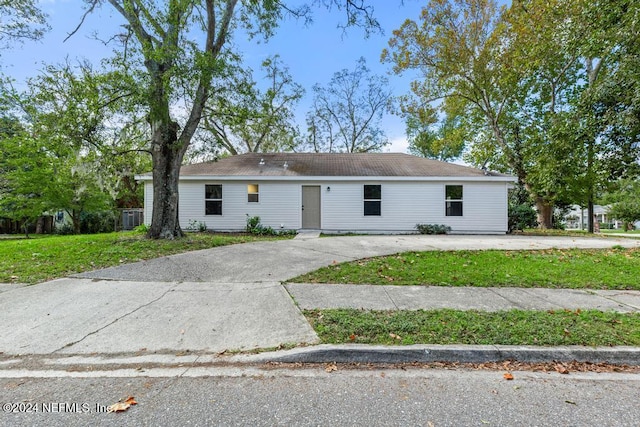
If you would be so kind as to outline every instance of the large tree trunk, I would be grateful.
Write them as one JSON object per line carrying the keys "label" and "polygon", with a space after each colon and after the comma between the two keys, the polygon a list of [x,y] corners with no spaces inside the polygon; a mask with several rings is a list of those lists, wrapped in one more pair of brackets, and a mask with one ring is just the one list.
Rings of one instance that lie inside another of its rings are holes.
{"label": "large tree trunk", "polygon": [[538,196],[535,200],[536,207],[537,213],[537,219],[540,229],[549,229],[553,228],[552,217],[553,219],[553,205],[551,204],[542,197]]}
{"label": "large tree trunk", "polygon": [[80,222],[80,212],[75,209],[71,211],[71,215],[74,233],[75,234],[80,234],[81,229]]}
{"label": "large tree trunk", "polygon": [[179,224],[178,209],[179,196],[178,188],[180,168],[185,151],[177,138],[177,123],[172,123],[167,125],[163,124],[156,125],[152,124],[152,128],[156,128],[152,137],[153,185],[153,201],[152,222],[147,237],[154,238],[173,239],[184,235]]}

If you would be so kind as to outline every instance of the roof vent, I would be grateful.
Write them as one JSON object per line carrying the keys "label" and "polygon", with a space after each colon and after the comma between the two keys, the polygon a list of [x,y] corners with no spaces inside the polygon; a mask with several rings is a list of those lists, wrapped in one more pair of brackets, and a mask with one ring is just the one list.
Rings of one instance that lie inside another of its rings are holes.
{"label": "roof vent", "polygon": [[261,158],[259,164],[259,165],[263,166],[261,165],[265,165],[265,163],[264,158]]}
{"label": "roof vent", "polygon": [[288,168],[288,164],[286,160],[283,166],[283,167],[286,171]]}

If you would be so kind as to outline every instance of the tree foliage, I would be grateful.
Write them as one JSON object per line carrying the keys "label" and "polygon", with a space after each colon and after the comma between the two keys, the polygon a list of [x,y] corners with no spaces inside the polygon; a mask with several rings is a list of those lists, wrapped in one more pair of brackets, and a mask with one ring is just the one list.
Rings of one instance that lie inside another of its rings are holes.
{"label": "tree foliage", "polygon": [[[270,36],[284,15],[308,17],[310,7],[306,5],[294,8],[281,2],[269,0],[170,0],[160,3],[150,0],[108,0],[108,4],[124,19],[126,32],[119,37],[123,44],[120,57],[123,69],[140,73],[142,77],[143,96],[138,101],[147,111],[147,119],[150,126],[149,147],[152,156],[153,194],[152,222],[148,235],[153,238],[173,238],[183,235],[178,218],[178,183],[180,168],[185,155],[201,123],[208,102],[217,86],[213,83],[223,75],[231,55],[229,39],[234,30],[243,27],[250,36]],[[375,21],[369,19],[372,8],[360,0],[318,0],[313,3],[330,7],[335,5],[347,14],[347,25],[378,25]],[[103,3],[99,0],[86,0],[90,10]],[[179,103],[181,108],[173,108]]]}
{"label": "tree foliage", "polygon": [[21,41],[25,39],[30,39],[35,40],[40,39],[49,28],[46,20],[47,16],[40,10],[38,2],[34,0],[0,0],[0,46],[6,47],[10,42],[17,41]]}
{"label": "tree foliage", "polygon": [[20,220],[32,220],[46,212],[66,211],[72,219],[75,233],[80,232],[80,218],[92,212],[118,207],[141,206],[141,196],[133,175],[149,168],[146,154],[142,157],[137,149],[145,140],[144,135],[138,132],[129,100],[138,85],[117,71],[96,72],[87,64],[81,63],[76,66],[66,63],[55,66],[47,66],[39,76],[29,81],[29,91],[23,94],[13,93],[14,113],[20,117],[13,119],[19,126],[15,132],[3,142],[3,159],[2,178],[8,190],[4,193],[2,203],[5,215]]}
{"label": "tree foliage", "polygon": [[314,96],[312,108],[307,115],[308,134],[305,147],[315,152],[366,152],[379,151],[389,142],[380,124],[384,113],[388,110],[391,94],[387,88],[389,80],[383,76],[372,75],[364,58],[360,58],[354,70],[344,69],[335,73],[326,88],[317,84],[313,87]]}
{"label": "tree foliage", "polygon": [[609,215],[613,218],[623,221],[625,224],[625,228],[631,228],[635,222],[640,221],[640,180],[625,179],[617,183],[616,189],[604,196],[603,202],[610,204]]}
{"label": "tree foliage", "polygon": [[254,81],[251,69],[244,67],[240,64],[228,66],[224,77],[215,82],[216,87],[206,105],[202,126],[203,132],[199,132],[199,137],[204,140],[195,151],[201,157],[209,153],[215,155],[219,152],[225,152],[234,155],[247,152],[272,152],[292,150],[296,136],[299,132],[294,122],[294,109],[304,93],[303,87],[294,82],[289,70],[277,56],[266,59],[262,64],[264,76],[261,82]]}
{"label": "tree foliage", "polygon": [[[541,227],[551,227],[553,206],[570,203],[592,206],[594,199],[615,168],[631,170],[636,157],[633,132],[618,132],[612,119],[621,115],[605,114],[608,108],[621,108],[620,104],[607,107],[597,95],[623,63],[615,52],[627,51],[628,39],[637,40],[637,5],[627,2],[577,0],[573,2],[533,0],[520,0],[500,9],[490,0],[433,0],[423,11],[418,22],[407,20],[394,34],[382,58],[394,64],[394,71],[418,70],[422,77],[411,84],[412,94],[402,98],[402,111],[412,120],[425,124],[456,118],[458,124],[469,132],[467,161],[516,174],[535,202]],[[638,84],[628,74],[623,79],[634,87]],[[620,153],[625,153],[626,165],[622,164]],[[608,133],[619,138],[607,138]]]}

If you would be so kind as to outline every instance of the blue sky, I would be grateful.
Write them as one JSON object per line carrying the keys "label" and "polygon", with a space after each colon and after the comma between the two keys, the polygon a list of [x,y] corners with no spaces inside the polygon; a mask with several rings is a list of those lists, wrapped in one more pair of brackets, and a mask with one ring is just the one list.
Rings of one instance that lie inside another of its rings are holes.
{"label": "blue sky", "polygon": [[[334,73],[344,68],[353,69],[359,57],[364,57],[369,68],[376,74],[387,74],[390,70],[390,64],[380,64],[380,53],[387,43],[392,31],[400,26],[405,19],[418,19],[421,7],[427,2],[414,0],[386,0],[372,0],[376,15],[385,33],[364,38],[364,31],[355,27],[344,32],[336,26],[343,21],[344,16],[335,9],[330,11],[319,8],[313,9],[314,23],[308,26],[294,20],[282,22],[274,37],[265,44],[236,38],[236,42],[242,49],[245,60],[256,72],[263,58],[277,53],[289,68],[294,80],[303,86],[307,92],[297,111],[297,119],[302,125],[312,97],[312,86],[317,83],[322,85],[328,83]],[[79,32],[65,42],[62,41],[79,23],[83,14],[83,3],[79,0],[42,0],[42,8],[48,14],[52,29],[41,42],[27,42],[2,52],[0,59],[4,73],[13,77],[19,85],[27,78],[37,75],[43,64],[60,63],[67,57],[71,60],[88,59],[97,64],[99,60],[111,56],[111,49],[90,36],[96,32],[105,40],[111,36],[122,21],[108,4],[88,16]],[[382,124],[392,144],[384,151],[404,152],[407,146],[404,131],[404,124],[399,117],[388,115]],[[409,91],[409,77],[389,75],[390,89],[397,96]]]}

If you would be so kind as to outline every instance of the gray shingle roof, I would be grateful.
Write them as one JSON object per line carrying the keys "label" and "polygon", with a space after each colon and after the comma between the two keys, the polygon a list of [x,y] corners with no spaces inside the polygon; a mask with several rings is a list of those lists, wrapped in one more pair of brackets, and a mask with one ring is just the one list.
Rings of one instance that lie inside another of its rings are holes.
{"label": "gray shingle roof", "polygon": [[[333,176],[424,177],[479,177],[487,175],[484,170],[398,153],[295,153],[249,153],[240,155],[227,157],[215,161],[182,166],[180,176],[298,176],[302,177]],[[490,173],[491,176],[505,176],[495,173]]]}

